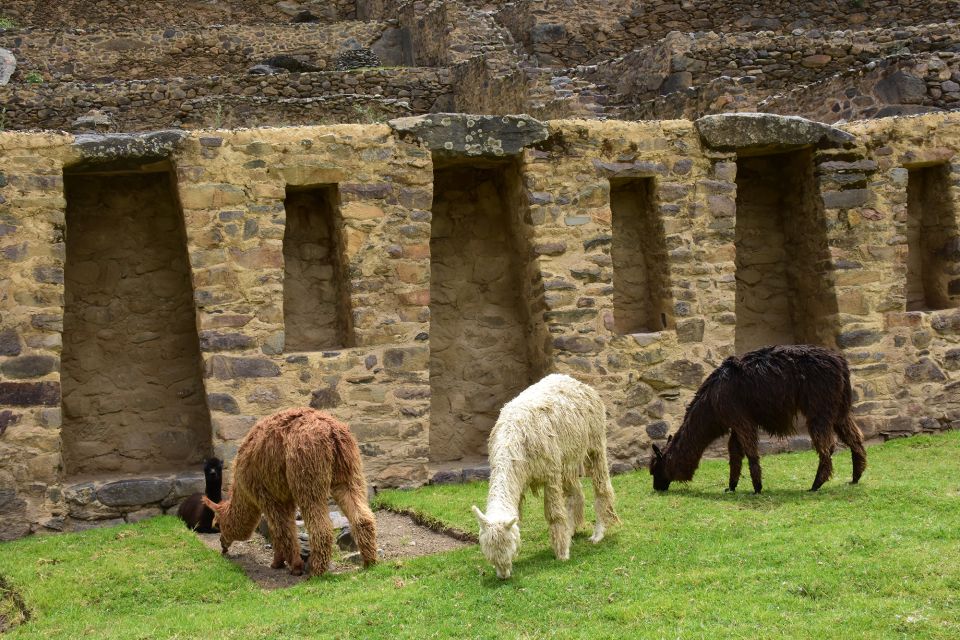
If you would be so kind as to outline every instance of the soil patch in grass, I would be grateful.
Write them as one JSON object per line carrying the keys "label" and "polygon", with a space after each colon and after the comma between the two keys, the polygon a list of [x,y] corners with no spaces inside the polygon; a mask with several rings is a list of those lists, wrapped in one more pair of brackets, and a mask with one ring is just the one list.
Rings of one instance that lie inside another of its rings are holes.
{"label": "soil patch in grass", "polygon": [[[381,561],[422,556],[459,549],[471,543],[435,531],[416,523],[410,516],[380,510],[375,512],[377,523],[377,546],[382,552]],[[289,587],[307,579],[308,575],[292,576],[286,567],[279,569],[270,569],[273,558],[273,551],[264,537],[255,532],[249,541],[233,543],[227,557],[243,569],[246,575],[264,589],[273,589]],[[334,574],[358,570],[359,566],[344,558],[347,554],[334,547]],[[218,534],[197,534],[206,546],[219,552],[220,546]]]}
{"label": "soil patch in grass", "polygon": [[19,594],[0,576],[0,634],[9,631],[18,625],[29,620],[29,612]]}

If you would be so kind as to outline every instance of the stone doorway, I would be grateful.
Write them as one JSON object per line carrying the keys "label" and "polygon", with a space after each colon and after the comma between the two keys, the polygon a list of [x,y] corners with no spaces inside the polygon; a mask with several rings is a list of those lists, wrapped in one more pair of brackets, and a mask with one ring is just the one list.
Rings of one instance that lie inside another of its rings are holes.
{"label": "stone doorway", "polygon": [[431,240],[430,365],[431,401],[430,456],[434,462],[484,457],[487,452],[487,438],[502,406],[531,383],[531,372],[523,278],[527,253],[521,238],[520,175],[516,160],[507,162],[471,165],[460,164],[435,169]]}
{"label": "stone doorway", "polygon": [[831,272],[831,261],[827,243],[825,216],[814,173],[813,150],[806,149],[787,153],[737,158],[736,257],[736,321],[735,348],[737,353],[743,353],[766,345],[806,343],[834,347],[837,304]]}
{"label": "stone doorway", "polygon": [[102,474],[139,474],[196,467],[211,453],[211,429],[204,388],[184,223],[170,171],[147,173],[65,173],[66,213],[65,301],[62,370],[63,408],[62,438],[65,473],[71,477]]}

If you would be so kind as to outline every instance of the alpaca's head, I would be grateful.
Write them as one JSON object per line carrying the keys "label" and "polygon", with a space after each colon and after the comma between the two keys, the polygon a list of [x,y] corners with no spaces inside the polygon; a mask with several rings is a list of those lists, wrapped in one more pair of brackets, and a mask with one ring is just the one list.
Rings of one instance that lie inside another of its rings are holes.
{"label": "alpaca's head", "polygon": [[480,511],[478,507],[472,506],[473,511],[478,519],[480,527],[479,541],[482,552],[488,561],[495,567],[498,577],[502,579],[510,578],[512,571],[512,564],[520,549],[520,531],[518,525],[518,517],[514,516],[504,519],[489,518]]}
{"label": "alpaca's head", "polygon": [[650,473],[653,477],[653,486],[656,491],[665,491],[669,489],[671,481],[666,472],[666,466],[664,454],[654,443],[652,447],[654,455],[650,458],[649,469]]}
{"label": "alpaca's head", "polygon": [[228,510],[230,505],[230,500],[224,500],[219,503],[215,503],[206,496],[202,496],[202,500],[205,505],[213,511],[214,515],[212,522],[212,527],[219,528],[222,553],[226,554],[233,541],[240,539],[245,539],[231,531],[230,522],[230,517],[224,517]]}
{"label": "alpaca's head", "polygon": [[207,480],[211,480],[218,481],[222,480],[223,464],[221,460],[215,457],[206,460],[204,467],[204,475]]}

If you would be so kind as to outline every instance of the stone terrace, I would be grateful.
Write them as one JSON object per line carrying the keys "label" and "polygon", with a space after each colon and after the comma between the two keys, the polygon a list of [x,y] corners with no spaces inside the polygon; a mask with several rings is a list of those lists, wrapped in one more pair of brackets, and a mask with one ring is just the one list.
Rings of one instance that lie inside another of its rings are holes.
{"label": "stone terrace", "polygon": [[960,55],[955,1],[827,4],[783,2],[761,13],[749,2],[632,3],[626,7],[604,0],[531,0],[509,3],[466,2],[462,0],[363,0],[334,6],[288,0],[274,3],[179,3],[164,15],[151,3],[120,12],[109,2],[96,2],[81,21],[79,3],[66,2],[46,10],[17,1],[4,11],[20,27],[0,32],[0,47],[12,52],[18,63],[7,87],[0,87],[5,129],[53,128],[69,130],[135,130],[164,127],[295,125],[316,122],[370,122],[398,115],[447,111],[503,114],[525,112],[548,118],[571,117],[633,119],[690,118],[718,112],[766,110],[834,120],[955,108],[960,102],[954,56]]}

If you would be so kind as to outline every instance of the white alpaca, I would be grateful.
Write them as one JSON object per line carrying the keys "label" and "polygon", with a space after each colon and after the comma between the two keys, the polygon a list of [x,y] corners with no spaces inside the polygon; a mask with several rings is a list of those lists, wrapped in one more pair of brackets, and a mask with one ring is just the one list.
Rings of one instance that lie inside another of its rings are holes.
{"label": "white alpaca", "polygon": [[551,374],[526,389],[503,407],[489,438],[490,484],[485,515],[474,505],[473,510],[480,523],[480,545],[484,555],[494,566],[500,579],[509,578],[520,546],[519,516],[524,492],[529,486],[534,492],[543,489],[545,514],[555,555],[558,560],[569,560],[570,541],[577,528],[584,524],[584,498],[579,479],[583,463],[589,465],[595,496],[596,521],[591,541],[597,543],[603,538],[606,526],[620,522],[614,510],[614,496],[607,467],[605,406],[598,393],[589,386],[563,374]]}

